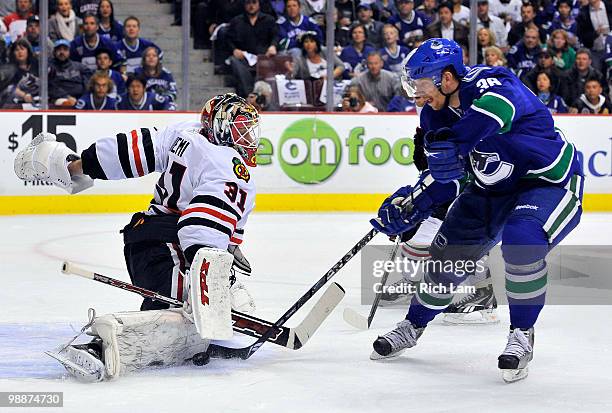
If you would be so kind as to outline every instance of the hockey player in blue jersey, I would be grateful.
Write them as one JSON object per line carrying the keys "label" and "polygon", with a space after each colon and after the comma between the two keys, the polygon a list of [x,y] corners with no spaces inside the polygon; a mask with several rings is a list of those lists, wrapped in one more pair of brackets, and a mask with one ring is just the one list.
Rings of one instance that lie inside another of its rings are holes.
{"label": "hockey player in blue jersey", "polygon": [[[582,211],[583,176],[576,149],[555,129],[552,117],[542,102],[505,68],[481,66],[468,68],[463,65],[461,48],[455,41],[431,38],[407,57],[402,84],[408,94],[423,99],[436,111],[451,105],[464,115],[450,127],[444,127],[426,134],[425,145],[428,164],[435,183],[421,182],[416,188],[404,187],[385,200],[373,225],[382,232],[391,235],[403,233],[431,214],[432,208],[446,195],[438,190],[471,172],[475,178],[455,200],[434,240],[430,251],[433,261],[458,263],[476,262],[493,246],[501,240],[511,324],[507,344],[498,361],[504,380],[510,382],[526,378],[528,362],[533,358],[534,325],[544,304],[547,281],[546,254],[579,224]],[[393,330],[375,340],[372,359],[393,357],[415,345],[429,322],[452,302],[451,289],[465,280],[446,266],[430,266],[413,300],[406,318]]]}

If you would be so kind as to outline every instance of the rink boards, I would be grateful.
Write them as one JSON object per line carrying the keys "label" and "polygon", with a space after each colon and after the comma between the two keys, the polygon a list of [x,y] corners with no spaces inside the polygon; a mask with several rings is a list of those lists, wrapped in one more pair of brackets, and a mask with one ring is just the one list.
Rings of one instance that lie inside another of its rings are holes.
{"label": "rink boards", "polygon": [[[419,119],[413,115],[369,115],[264,113],[262,117],[261,142],[258,159],[259,166],[251,170],[258,187],[256,211],[374,211],[385,196],[400,186],[413,182],[418,174],[412,164],[413,134]],[[88,147],[97,139],[142,127],[161,127],[172,123],[199,119],[197,113],[123,112],[0,112],[0,122],[5,145],[0,151],[1,170],[0,179],[0,214],[112,212],[126,212],[145,208],[150,199],[158,174],[121,182],[97,182],[93,188],[76,196],[63,195],[60,190],[43,182],[23,183],[13,174],[13,158],[40,131],[52,132],[78,152]],[[556,116],[555,123],[579,150],[585,170],[585,209],[589,211],[612,211],[612,116]]]}

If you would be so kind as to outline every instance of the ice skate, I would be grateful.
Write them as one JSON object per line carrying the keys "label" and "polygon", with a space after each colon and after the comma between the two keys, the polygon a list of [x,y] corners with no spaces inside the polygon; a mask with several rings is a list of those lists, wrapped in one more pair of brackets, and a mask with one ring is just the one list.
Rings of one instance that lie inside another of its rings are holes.
{"label": "ice skate", "polygon": [[491,324],[500,322],[496,310],[497,306],[497,302],[492,285],[488,284],[487,286],[476,288],[475,292],[464,297],[459,301],[455,303],[451,303],[444,312],[444,316],[443,323],[448,324],[456,325],[463,324]]}
{"label": "ice skate", "polygon": [[58,352],[44,352],[48,355],[56,360],[63,365],[70,375],[74,377],[79,381],[88,383],[102,381],[105,376],[105,366],[102,360],[101,341],[95,340],[89,343],[78,345],[70,345],[62,349]]}
{"label": "ice skate", "polygon": [[413,295],[414,288],[415,288],[413,283],[402,278],[386,287],[381,296],[379,304],[380,307],[388,307],[400,305],[407,305],[410,301]]}
{"label": "ice skate", "polygon": [[384,335],[377,338],[373,344],[374,351],[370,355],[371,360],[387,359],[396,358],[407,349],[415,346],[419,337],[421,336],[425,328],[425,327],[418,328],[412,325],[410,321],[404,320],[397,324],[397,327]]}
{"label": "ice skate", "polygon": [[508,342],[504,351],[498,358],[498,368],[502,370],[502,378],[507,383],[514,382],[526,378],[528,374],[528,363],[533,359],[534,331],[533,327],[527,330],[518,329],[511,326],[508,338]]}

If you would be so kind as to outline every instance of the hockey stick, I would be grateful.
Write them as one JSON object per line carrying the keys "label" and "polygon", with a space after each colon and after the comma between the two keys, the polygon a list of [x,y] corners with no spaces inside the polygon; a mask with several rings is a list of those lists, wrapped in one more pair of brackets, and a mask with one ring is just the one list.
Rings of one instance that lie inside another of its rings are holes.
{"label": "hockey stick", "polygon": [[[337,288],[330,288],[326,293],[326,302],[319,301],[300,324],[294,328],[284,327],[276,327],[266,341],[295,350],[301,348],[324,320],[327,315],[340,301],[344,294],[344,290],[336,284]],[[62,273],[76,275],[118,288],[138,294],[144,297],[171,305],[182,307],[183,301],[161,295],[153,291],[143,288],[81,268],[70,262],[63,262],[62,267]],[[257,338],[262,337],[273,326],[272,322],[232,310],[233,330]]]}
{"label": "hockey stick", "polygon": [[[377,292],[369,313],[367,318],[363,316],[351,308],[345,308],[343,312],[343,317],[346,322],[357,329],[366,330],[370,327],[380,302],[383,293],[382,289],[386,284],[389,275],[389,271],[385,271],[382,276],[380,281],[381,287],[380,291]],[[399,236],[398,236],[395,244],[388,259],[391,261],[395,258],[401,241]]]}
{"label": "hockey stick", "polygon": [[275,329],[280,327],[292,316],[308,301],[342,268],[379,232],[375,229],[372,229],[359,241],[337,262],[301,297],[280,317],[268,331],[252,344],[243,348],[230,348],[214,344],[210,345],[206,352],[196,354],[193,358],[193,363],[197,365],[205,364],[209,357],[224,358],[240,358],[245,360],[252,356],[268,339],[274,333]]}

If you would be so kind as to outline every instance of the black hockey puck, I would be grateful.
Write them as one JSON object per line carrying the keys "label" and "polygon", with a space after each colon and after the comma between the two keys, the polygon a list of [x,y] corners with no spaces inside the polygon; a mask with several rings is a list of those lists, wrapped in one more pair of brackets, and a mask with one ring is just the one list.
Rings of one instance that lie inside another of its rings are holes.
{"label": "black hockey puck", "polygon": [[192,363],[197,366],[203,366],[209,363],[210,361],[210,357],[208,353],[206,352],[202,352],[194,355],[192,359]]}

